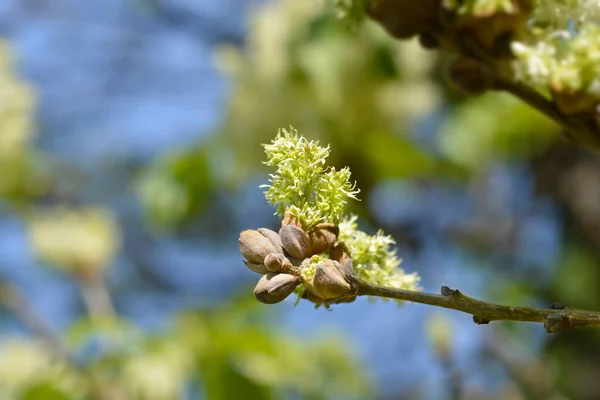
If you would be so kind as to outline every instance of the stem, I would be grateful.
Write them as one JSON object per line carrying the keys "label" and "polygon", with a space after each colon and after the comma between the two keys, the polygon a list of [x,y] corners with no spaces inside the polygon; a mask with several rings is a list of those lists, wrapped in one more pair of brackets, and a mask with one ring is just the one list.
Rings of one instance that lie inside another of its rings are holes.
{"label": "stem", "polygon": [[101,277],[98,276],[93,279],[81,279],[80,282],[81,291],[86,310],[91,319],[96,321],[110,319],[116,315],[109,293]]}
{"label": "stem", "polygon": [[0,297],[1,303],[11,311],[20,320],[22,324],[44,343],[45,343],[53,356],[58,360],[65,362],[74,369],[79,372],[80,368],[66,349],[58,335],[49,328],[44,320],[30,305],[26,300],[18,288],[6,282],[0,282]]}
{"label": "stem", "polygon": [[68,367],[88,382],[91,391],[98,400],[107,400],[115,398],[110,395],[93,372],[86,369],[77,363],[62,342],[59,336],[49,327],[45,321],[28,302],[19,289],[15,286],[5,281],[0,280],[0,303],[10,310],[21,322],[24,326],[28,329],[40,340],[45,344],[47,349],[50,353],[57,361],[65,363]]}
{"label": "stem", "polygon": [[576,327],[600,326],[600,312],[587,311],[569,308],[554,304],[552,308],[543,308],[512,306],[502,305],[478,300],[464,295],[457,290],[452,290],[445,286],[441,289],[442,295],[392,288],[373,284],[358,278],[353,278],[357,287],[358,295],[367,295],[408,301],[456,310],[472,315],[475,323],[480,324],[487,324],[492,321],[518,321],[543,323],[547,333],[553,333]]}
{"label": "stem", "polygon": [[547,116],[564,127],[571,130],[579,130],[581,128],[561,112],[554,104],[554,103],[547,99],[538,92],[527,86],[504,78],[496,77],[495,82],[494,89],[505,91],[512,94]]}
{"label": "stem", "polygon": [[556,107],[554,103],[535,90],[521,83],[508,79],[496,77],[494,89],[504,91],[513,95],[547,116],[566,129],[565,133],[568,138],[581,145],[600,150],[600,133],[594,126],[584,119],[569,116],[564,114]]}

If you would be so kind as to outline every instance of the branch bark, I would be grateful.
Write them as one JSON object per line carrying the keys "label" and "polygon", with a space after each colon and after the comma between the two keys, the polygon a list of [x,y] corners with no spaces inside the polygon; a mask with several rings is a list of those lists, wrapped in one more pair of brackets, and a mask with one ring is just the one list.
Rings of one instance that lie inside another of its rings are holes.
{"label": "branch bark", "polygon": [[435,306],[460,311],[472,315],[474,323],[481,324],[487,324],[492,321],[518,321],[543,323],[545,330],[549,333],[554,333],[573,328],[593,326],[600,326],[600,312],[595,312],[569,308],[554,303],[550,308],[540,308],[502,305],[479,300],[466,296],[459,291],[451,289],[445,286],[441,287],[441,294],[426,293],[393,288],[373,284],[361,279],[354,277],[353,286],[357,288],[357,296],[366,295],[407,301]]}

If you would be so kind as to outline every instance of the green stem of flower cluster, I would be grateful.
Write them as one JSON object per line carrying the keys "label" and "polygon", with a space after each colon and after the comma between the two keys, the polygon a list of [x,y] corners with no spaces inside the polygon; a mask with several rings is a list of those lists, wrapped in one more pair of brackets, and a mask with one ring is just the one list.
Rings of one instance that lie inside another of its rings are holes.
{"label": "green stem of flower cluster", "polygon": [[539,308],[502,305],[478,300],[464,295],[460,292],[444,286],[441,290],[442,294],[435,294],[405,290],[377,285],[358,278],[353,278],[358,288],[358,296],[363,295],[381,297],[407,301],[435,306],[460,311],[472,315],[475,323],[480,324],[486,324],[492,321],[515,321],[543,323],[547,333],[553,333],[577,327],[600,326],[600,312],[587,311],[569,308],[555,304],[550,308]]}

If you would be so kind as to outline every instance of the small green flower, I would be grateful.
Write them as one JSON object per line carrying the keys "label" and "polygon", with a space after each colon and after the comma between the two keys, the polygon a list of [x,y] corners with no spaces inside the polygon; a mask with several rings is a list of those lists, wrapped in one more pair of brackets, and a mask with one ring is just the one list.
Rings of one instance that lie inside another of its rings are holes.
{"label": "small green flower", "polygon": [[264,146],[268,159],[264,164],[278,168],[275,174],[271,174],[270,185],[260,186],[269,188],[265,193],[266,200],[276,208],[276,213],[281,216],[288,212],[297,217],[306,231],[318,223],[339,223],[343,215],[344,208],[348,198],[356,199],[355,195],[359,192],[350,181],[350,172],[347,167],[340,170],[324,165],[329,153],[329,147],[320,147],[317,141],[308,141],[303,137],[299,136],[297,131],[292,128],[289,130],[281,129],[272,143]]}
{"label": "small green flower", "polygon": [[366,280],[372,283],[409,290],[418,290],[418,283],[420,279],[416,273],[407,274],[399,267],[401,260],[396,255],[395,242],[390,236],[384,235],[382,231],[378,231],[375,235],[371,236],[357,229],[356,220],[358,216],[353,215],[341,221],[339,239],[346,245],[352,257],[354,265],[354,274],[358,277]]}
{"label": "small green flower", "polygon": [[315,256],[312,256],[309,263],[306,267],[302,269],[302,274],[306,281],[310,281],[313,279],[318,263],[322,261],[323,257],[317,255],[313,255]]}

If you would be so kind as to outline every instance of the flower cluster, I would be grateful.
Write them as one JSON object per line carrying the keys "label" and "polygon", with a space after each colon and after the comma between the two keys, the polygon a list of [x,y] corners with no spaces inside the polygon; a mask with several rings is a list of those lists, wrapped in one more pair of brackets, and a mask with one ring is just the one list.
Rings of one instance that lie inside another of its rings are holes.
{"label": "flower cluster", "polygon": [[283,216],[286,212],[297,217],[303,228],[308,229],[319,223],[327,222],[335,224],[339,222],[348,198],[356,199],[355,195],[359,192],[350,181],[350,172],[348,168],[344,168],[338,171],[333,168],[326,168],[325,163],[329,153],[329,147],[324,148],[314,141],[308,141],[299,135],[295,129],[288,130],[281,129],[272,144],[264,145],[268,160],[265,164],[277,167],[276,173],[271,175],[270,185],[263,185],[269,189],[264,193],[268,202],[276,208],[278,215]]}
{"label": "flower cluster", "polygon": [[353,215],[344,219],[340,224],[340,233],[339,238],[346,246],[353,259],[355,275],[370,282],[397,288],[409,290],[418,290],[419,277],[416,273],[406,274],[399,266],[401,261],[396,255],[395,242],[391,236],[386,235],[380,230],[374,235],[369,235],[357,229],[357,216]]}
{"label": "flower cluster", "polygon": [[271,184],[265,196],[283,217],[281,229],[277,232],[264,228],[242,231],[239,238],[240,251],[248,268],[262,275],[254,290],[255,297],[263,303],[272,304],[280,302],[294,292],[317,305],[353,301],[357,293],[357,277],[373,283],[406,289],[417,289],[418,275],[406,274],[398,267],[400,260],[396,257],[392,238],[379,231],[374,237],[357,230],[356,217],[344,218],[343,210],[347,198],[354,198],[358,191],[350,182],[350,171],[346,168],[339,171],[325,166],[325,161],[329,153],[329,147],[320,147],[317,142],[308,141],[293,130],[282,130],[270,145],[264,145],[268,160],[266,164],[277,168],[276,173],[271,175]]}
{"label": "flower cluster", "polygon": [[549,2],[538,7],[530,22],[530,34],[525,40],[512,43],[512,49],[517,59],[514,65],[516,76],[525,82],[551,93],[559,109],[567,115],[593,114],[600,100],[600,28],[597,24],[600,20],[600,1],[566,1],[566,5],[561,2]]}

